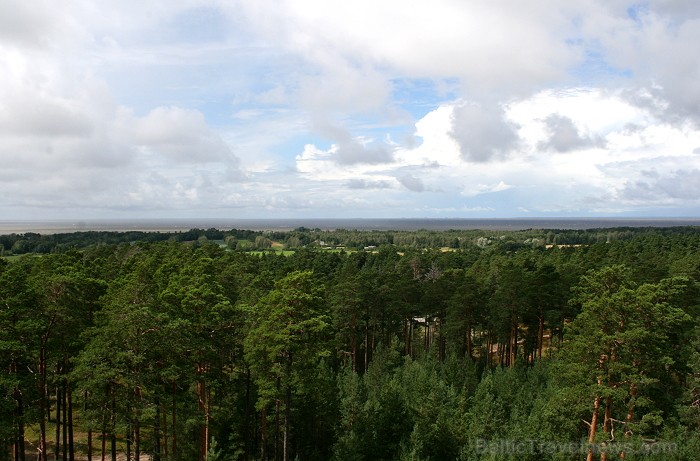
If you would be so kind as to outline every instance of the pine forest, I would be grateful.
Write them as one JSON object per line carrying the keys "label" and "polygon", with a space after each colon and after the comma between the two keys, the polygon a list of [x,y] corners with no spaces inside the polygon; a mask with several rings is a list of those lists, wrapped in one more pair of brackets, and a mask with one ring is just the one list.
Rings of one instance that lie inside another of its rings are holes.
{"label": "pine forest", "polygon": [[306,461],[477,460],[693,460],[700,454],[700,229],[692,227],[571,230],[471,231],[382,231],[299,229],[284,231],[195,229],[185,232],[81,232],[47,235],[33,233],[0,235],[0,460]]}

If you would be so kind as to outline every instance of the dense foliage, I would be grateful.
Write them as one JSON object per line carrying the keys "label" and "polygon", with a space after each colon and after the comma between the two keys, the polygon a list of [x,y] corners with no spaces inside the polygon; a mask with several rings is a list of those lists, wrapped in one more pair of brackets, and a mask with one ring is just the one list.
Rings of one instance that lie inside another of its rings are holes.
{"label": "dense foliage", "polygon": [[[5,253],[16,255],[0,261],[0,459],[79,459],[149,455],[155,460],[529,460],[626,459],[692,460],[700,447],[700,354],[699,322],[700,230],[694,228],[626,229],[582,231],[462,232],[375,232],[298,229],[288,232],[194,230],[177,234],[93,232],[46,236],[27,234],[0,237]],[[278,246],[295,252],[248,251]]]}

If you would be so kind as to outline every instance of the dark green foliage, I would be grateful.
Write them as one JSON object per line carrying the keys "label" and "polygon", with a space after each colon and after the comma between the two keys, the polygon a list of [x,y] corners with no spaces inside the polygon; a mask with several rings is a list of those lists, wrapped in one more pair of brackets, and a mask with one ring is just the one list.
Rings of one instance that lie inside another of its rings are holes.
{"label": "dark green foliage", "polygon": [[[660,453],[625,451],[626,459],[694,459],[700,447],[700,304],[700,234],[695,228],[568,231],[326,231],[302,228],[289,232],[199,229],[176,233],[86,232],[46,236],[32,233],[0,237],[4,253],[40,253],[0,261],[0,461],[23,443],[27,459],[34,459],[42,442],[49,453],[61,452],[63,437],[85,455],[90,432],[93,459],[99,459],[103,437],[106,451],[138,451],[157,460],[444,460],[582,460],[595,413],[594,443],[609,447],[666,448]],[[241,247],[284,245],[296,249],[291,255],[241,252]],[[56,421],[57,396],[71,394],[73,413]]]}

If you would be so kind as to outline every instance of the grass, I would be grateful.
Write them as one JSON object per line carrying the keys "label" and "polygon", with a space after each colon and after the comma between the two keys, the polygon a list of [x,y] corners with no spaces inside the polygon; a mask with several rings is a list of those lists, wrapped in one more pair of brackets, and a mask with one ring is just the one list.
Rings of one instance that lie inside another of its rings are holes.
{"label": "grass", "polygon": [[0,256],[0,258],[4,259],[11,262],[14,261],[16,261],[25,256],[26,255],[2,255],[4,256]]}
{"label": "grass", "polygon": [[277,255],[288,256],[295,254],[295,250],[286,250],[282,248],[278,249],[249,251],[249,254],[258,255],[256,256],[261,256],[264,254],[269,254],[273,253]]}

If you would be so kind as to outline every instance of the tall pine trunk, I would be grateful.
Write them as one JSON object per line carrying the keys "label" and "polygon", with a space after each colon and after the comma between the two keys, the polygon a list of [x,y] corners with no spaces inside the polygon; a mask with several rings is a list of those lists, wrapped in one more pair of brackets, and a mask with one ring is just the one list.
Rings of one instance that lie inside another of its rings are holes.
{"label": "tall pine trunk", "polygon": [[197,368],[198,374],[199,376],[197,384],[198,404],[199,409],[204,422],[199,424],[199,461],[206,461],[208,450],[208,438],[207,391],[204,374],[205,374],[206,368],[203,363],[198,363]]}
{"label": "tall pine trunk", "polygon": [[513,322],[511,326],[510,338],[511,338],[509,349],[509,365],[511,368],[515,366],[517,356],[518,342],[518,328],[517,323]]}
{"label": "tall pine trunk", "polygon": [[104,425],[104,422],[103,425],[101,437],[101,461],[105,461],[106,459],[106,437],[107,439],[105,423]]}
{"label": "tall pine trunk", "polygon": [[58,386],[56,386],[55,398],[56,402],[55,411],[55,438],[54,457],[57,461],[60,455],[61,441],[61,411],[62,401],[61,388]]}
{"label": "tall pine trunk", "polygon": [[471,318],[467,321],[466,330],[466,349],[467,357],[471,360],[473,360],[473,353],[472,330],[472,325]]}
{"label": "tall pine trunk", "polygon": [[[605,402],[605,406],[603,428],[603,432],[606,434],[611,433],[612,427],[612,419],[611,415],[612,409],[612,397],[607,397]],[[603,461],[607,461],[607,453],[602,450],[600,460]]]}
{"label": "tall pine trunk", "polygon": [[[92,430],[90,427],[87,432],[87,461],[92,461],[92,453],[93,449],[92,444]],[[84,414],[87,413],[89,395],[88,391],[84,391],[84,399],[83,406]]]}
{"label": "tall pine trunk", "polygon": [[162,446],[163,456],[165,460],[169,460],[169,440],[168,423],[167,406],[164,406],[162,413],[162,430],[163,442]]}
{"label": "tall pine trunk", "polygon": [[68,451],[69,461],[75,461],[74,431],[73,422],[73,410],[72,391],[69,384],[66,391],[67,395],[67,412],[68,434]]}
{"label": "tall pine trunk", "polygon": [[161,461],[161,444],[160,421],[160,402],[157,394],[154,398],[155,413],[153,423],[153,461]]}
{"label": "tall pine trunk", "polygon": [[[15,432],[14,455],[15,461],[25,461],[25,435],[24,412],[24,406],[22,393],[19,388],[15,388],[13,394],[16,405],[15,410],[15,415],[16,427]],[[16,363],[13,361],[13,371],[16,372]]]}
{"label": "tall pine trunk", "polygon": [[67,421],[68,417],[67,406],[67,382],[66,378],[63,378],[62,383],[62,390],[61,394],[62,402],[62,432],[63,430],[62,439],[63,443],[62,450],[62,459],[65,461],[68,459],[68,444]]}
{"label": "tall pine trunk", "polygon": [[38,385],[40,394],[39,401],[39,438],[39,461],[47,461],[47,429],[46,427],[47,413],[50,409],[47,404],[47,372],[46,367],[47,365],[45,341],[42,340],[42,344],[39,355],[39,381]]}
{"label": "tall pine trunk", "polygon": [[368,318],[365,322],[364,350],[364,366],[363,371],[366,371],[368,369],[369,355],[369,321]]}
{"label": "tall pine trunk", "polygon": [[588,442],[590,446],[588,450],[586,461],[593,461],[594,457],[594,450],[592,445],[595,441],[595,439],[598,421],[598,414],[600,406],[600,402],[601,398],[600,395],[596,395],[594,400],[593,411],[591,420],[589,430]]}
{"label": "tall pine trunk", "polygon": [[127,423],[127,427],[125,432],[126,454],[126,461],[131,461],[132,439],[132,432],[131,425]]}
{"label": "tall pine trunk", "polygon": [[172,457],[173,461],[178,461],[177,444],[177,386],[175,380],[172,383],[172,431]]}
{"label": "tall pine trunk", "polygon": [[541,359],[543,350],[544,332],[544,320],[543,316],[539,316],[538,321],[538,328],[537,351],[537,359]]}
{"label": "tall pine trunk", "polygon": [[290,434],[291,412],[291,404],[292,396],[291,379],[293,356],[291,352],[287,352],[286,374],[286,388],[284,420],[283,452],[283,461],[289,461],[290,457]]}
{"label": "tall pine trunk", "polygon": [[111,461],[117,461],[116,435],[116,398],[115,393],[114,386],[110,386],[111,402],[110,430],[111,454]]}
{"label": "tall pine trunk", "polygon": [[[626,416],[626,422],[625,426],[628,427],[633,422],[634,418],[636,401],[638,389],[636,383],[630,383],[630,402],[628,408],[628,412]],[[623,459],[626,457],[626,453],[624,451],[620,453],[620,458]],[[627,429],[625,432],[625,438],[629,438],[630,433]]]}
{"label": "tall pine trunk", "polygon": [[134,449],[135,461],[139,461],[141,456],[140,441],[140,423],[137,417],[134,422],[134,430],[133,428],[134,436]]}
{"label": "tall pine trunk", "polygon": [[263,407],[261,411],[261,461],[268,461],[268,450],[267,446],[268,442],[267,421],[267,414],[266,407]]}

